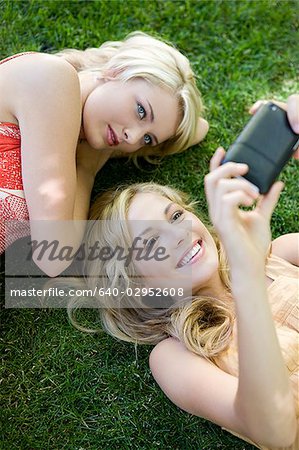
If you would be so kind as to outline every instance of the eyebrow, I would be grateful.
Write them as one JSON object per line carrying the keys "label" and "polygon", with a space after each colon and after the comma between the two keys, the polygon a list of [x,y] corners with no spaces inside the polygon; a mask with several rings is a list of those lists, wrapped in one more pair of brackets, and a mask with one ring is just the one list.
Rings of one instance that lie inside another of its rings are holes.
{"label": "eyebrow", "polygon": [[[146,100],[148,104],[148,106],[150,110],[150,120],[152,124],[154,121],[154,114],[153,109],[149,101],[147,100]],[[153,133],[152,135],[153,137],[156,145],[160,144],[159,143],[159,142],[157,138]]]}
{"label": "eyebrow", "polygon": [[168,213],[170,209],[175,203],[171,202],[172,203],[169,203],[166,207],[164,211],[164,212],[165,217]]}
{"label": "eyebrow", "polygon": [[[172,203],[169,203],[166,207],[164,211],[164,212],[165,217],[168,213],[170,209],[175,203],[171,202]],[[153,230],[153,228],[151,227],[146,228],[142,233],[140,233],[139,237],[143,236],[148,233],[148,232]]]}

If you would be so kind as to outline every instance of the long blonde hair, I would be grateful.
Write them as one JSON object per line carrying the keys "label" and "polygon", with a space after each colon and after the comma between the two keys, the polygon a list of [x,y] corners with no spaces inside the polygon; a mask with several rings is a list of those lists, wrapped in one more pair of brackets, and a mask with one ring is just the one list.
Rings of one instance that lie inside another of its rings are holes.
{"label": "long blonde hair", "polygon": [[181,116],[181,121],[173,138],[153,148],[144,147],[133,155],[142,156],[153,162],[148,155],[149,152],[159,158],[183,151],[195,143],[198,132],[198,122],[203,110],[200,92],[197,87],[194,73],[187,58],[171,45],[142,32],[138,31],[130,34],[122,41],[107,41],[98,48],[90,48],[83,51],[73,49],[63,50],[55,55],[62,57],[75,67],[78,72],[85,71],[95,71],[99,76],[104,78],[108,74],[113,74],[113,78],[118,79],[125,82],[136,78],[141,78],[151,83],[167,90],[178,99]]}
{"label": "long blonde hair", "polygon": [[[199,295],[179,305],[163,308],[156,308],[146,307],[140,298],[132,296],[115,297],[111,294],[105,297],[99,296],[86,304],[84,299],[72,298],[68,310],[70,320],[75,326],[83,331],[97,331],[80,326],[76,318],[76,310],[83,305],[90,307],[99,307],[102,324],[105,330],[111,335],[121,340],[137,343],[156,344],[167,337],[172,336],[177,338],[185,344],[188,349],[199,355],[211,360],[218,355],[228,346],[231,335],[234,315],[231,305],[218,299]],[[132,243],[127,224],[127,216],[129,207],[132,200],[137,193],[157,193],[180,205],[187,210],[194,212],[194,203],[190,203],[185,195],[172,188],[152,183],[142,183],[107,191],[98,197],[91,209],[90,218],[92,222],[86,237],[86,244],[89,249],[92,243],[97,242],[100,248],[110,246],[115,249],[118,245],[128,249]],[[93,291],[100,286],[105,290],[109,288],[111,293],[116,287],[119,292],[138,286],[136,279],[137,272],[132,261],[127,267],[123,262],[112,259],[108,262],[98,259],[94,261],[87,261],[84,270],[88,287]],[[230,285],[229,275],[226,258],[218,238],[214,232],[210,229],[218,250],[219,258],[219,273],[225,287],[229,290]],[[114,307],[117,302],[119,307]]]}

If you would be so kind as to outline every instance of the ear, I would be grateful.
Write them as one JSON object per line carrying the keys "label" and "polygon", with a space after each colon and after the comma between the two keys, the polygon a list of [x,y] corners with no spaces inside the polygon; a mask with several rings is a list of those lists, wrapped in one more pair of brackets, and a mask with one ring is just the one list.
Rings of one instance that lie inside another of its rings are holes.
{"label": "ear", "polygon": [[207,121],[204,119],[200,117],[198,119],[196,131],[194,137],[192,141],[191,146],[195,145],[202,141],[205,137],[209,129],[209,125]]}

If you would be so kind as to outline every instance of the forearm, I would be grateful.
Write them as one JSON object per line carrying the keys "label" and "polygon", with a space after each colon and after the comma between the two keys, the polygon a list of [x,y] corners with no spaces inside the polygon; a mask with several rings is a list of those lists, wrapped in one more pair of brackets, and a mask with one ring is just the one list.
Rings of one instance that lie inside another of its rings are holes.
{"label": "forearm", "polygon": [[267,297],[267,292],[264,277],[264,268],[262,264],[254,264],[250,273],[239,266],[232,269],[232,290],[236,305],[239,359],[239,383],[236,406],[250,434],[250,438],[262,443],[277,445],[277,439],[283,439],[293,436],[296,429],[296,421],[294,401],[286,368],[284,363]]}
{"label": "forearm", "polygon": [[91,194],[95,179],[95,175],[91,171],[84,168],[80,166],[77,166],[77,181],[76,194],[74,207],[73,220],[87,220],[89,212],[90,204],[90,200]]}
{"label": "forearm", "polygon": [[[32,256],[34,261],[43,272],[52,277],[59,275],[62,272],[72,263],[73,258],[80,246],[84,234],[85,226],[85,222],[88,216],[90,201],[90,196],[94,181],[94,175],[82,167],[77,167],[77,182],[74,189],[75,194],[73,199],[67,198],[63,199],[69,210],[72,202],[72,208],[69,212],[65,210],[60,219],[58,206],[53,208],[56,212],[56,218],[52,220],[35,221],[31,221],[32,251]],[[62,195],[58,201],[62,203]]]}
{"label": "forearm", "polygon": [[[205,188],[209,206],[209,212],[214,226],[220,237],[229,261],[232,281],[232,292],[235,303],[238,337],[239,374],[238,389],[235,398],[235,412],[242,422],[244,433],[255,442],[270,447],[286,447],[292,444],[295,439],[296,429],[296,417],[294,400],[287,371],[280,348],[268,299],[265,278],[265,262],[267,251],[271,240],[270,219],[283,186],[281,182],[274,183],[267,194],[260,196],[245,179],[239,178],[249,170],[247,165],[233,163],[221,164],[226,152],[220,147],[213,157],[210,164],[211,171],[205,178]],[[242,206],[252,207],[248,210],[243,210]]]}
{"label": "forearm", "polygon": [[[71,200],[68,196],[63,199],[61,194],[60,199],[60,203],[64,202],[71,211],[66,213],[66,207],[61,215],[61,219],[52,220],[48,222],[44,221],[42,227],[39,222],[36,227],[32,222],[31,224],[32,236],[36,243],[32,247],[36,249],[33,253],[33,259],[38,266],[43,271],[49,276],[53,277],[58,275],[66,269],[72,262],[73,258],[80,246],[84,234],[85,226],[85,222],[88,218],[90,203],[90,198],[97,170],[106,162],[110,155],[109,153],[101,154],[97,161],[96,167],[90,160],[82,158],[77,162],[76,173],[76,183],[74,189],[75,194]],[[64,258],[63,255],[70,251],[66,249],[71,249],[71,257]],[[61,257],[52,258],[54,247],[55,249],[55,256],[62,255]],[[42,258],[38,258],[42,252]],[[55,212],[59,208],[54,208]]]}

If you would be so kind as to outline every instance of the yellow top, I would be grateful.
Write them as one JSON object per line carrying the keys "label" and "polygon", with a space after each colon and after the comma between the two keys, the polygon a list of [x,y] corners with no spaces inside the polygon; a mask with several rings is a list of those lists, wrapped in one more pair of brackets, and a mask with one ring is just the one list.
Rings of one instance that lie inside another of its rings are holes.
{"label": "yellow top", "polygon": [[[266,263],[266,275],[273,281],[268,288],[268,296],[282,352],[290,377],[296,403],[298,426],[296,442],[290,447],[279,448],[279,450],[299,450],[299,410],[298,397],[299,379],[298,348],[299,316],[298,312],[299,286],[298,278],[299,272],[299,268],[277,256],[270,254]],[[222,355],[217,358],[217,364],[221,369],[234,376],[238,376],[237,326],[235,321],[232,341],[228,349]],[[263,450],[277,450],[272,447],[271,448],[260,445],[229,430],[228,431],[242,439]]]}

